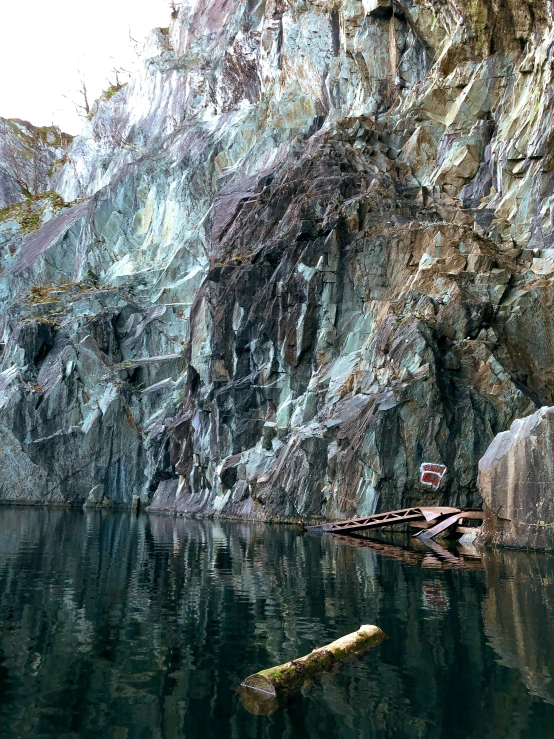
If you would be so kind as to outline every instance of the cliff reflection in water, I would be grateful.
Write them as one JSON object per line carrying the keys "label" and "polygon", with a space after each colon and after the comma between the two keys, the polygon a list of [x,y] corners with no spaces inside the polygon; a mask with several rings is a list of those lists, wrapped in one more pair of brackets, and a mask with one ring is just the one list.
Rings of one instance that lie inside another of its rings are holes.
{"label": "cliff reflection in water", "polygon": [[[406,557],[395,558],[391,550],[349,545],[316,536],[299,536],[296,529],[275,526],[203,522],[115,513],[0,508],[0,735],[8,737],[111,737],[115,739],[197,737],[318,737],[425,737],[551,737],[554,656],[552,631],[554,559],[548,555],[520,553],[489,553],[474,567],[440,566],[440,555],[405,549]],[[361,623],[378,623],[390,637],[384,645],[315,682],[285,708],[268,717],[255,717],[245,712],[234,691],[241,679],[256,670],[307,652],[359,627]]]}
{"label": "cliff reflection in water", "polygon": [[511,550],[501,550],[495,554],[486,552],[483,557],[487,571],[488,592],[484,602],[483,612],[485,625],[485,633],[504,666],[518,670],[521,679],[531,693],[554,706],[554,558],[552,554],[534,552],[524,553]]}

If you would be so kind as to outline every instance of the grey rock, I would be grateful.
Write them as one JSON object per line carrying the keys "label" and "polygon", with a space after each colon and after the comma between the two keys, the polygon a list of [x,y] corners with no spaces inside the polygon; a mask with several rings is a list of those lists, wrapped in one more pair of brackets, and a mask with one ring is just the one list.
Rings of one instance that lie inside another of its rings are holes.
{"label": "grey rock", "polygon": [[[546,2],[479,3],[375,2],[232,4],[203,0],[183,5],[168,29],[151,33],[128,87],[94,105],[93,114],[48,181],[60,200],[43,193],[0,222],[0,328],[5,346],[0,365],[0,418],[7,469],[0,500],[83,505],[97,485],[110,504],[132,506],[134,500],[174,514],[310,521],[416,504],[480,505],[477,465],[495,435],[540,406],[554,404],[552,300],[554,269],[550,253],[552,226],[552,25]],[[436,492],[419,486],[419,467],[425,460],[446,464],[448,471]]]}
{"label": "grey rock", "polygon": [[177,479],[168,479],[160,482],[157,487],[152,497],[149,507],[149,512],[153,512],[176,513],[176,502],[179,484]]}
{"label": "grey rock", "polygon": [[554,407],[543,407],[530,416],[514,421],[509,430],[497,435],[479,464],[479,485],[485,505],[486,516],[483,526],[483,539],[486,543],[534,549],[550,549],[554,548],[554,435]]}
{"label": "grey rock", "polygon": [[13,204],[51,189],[52,181],[55,170],[62,167],[73,137],[62,132],[56,127],[37,127],[26,121],[0,118],[0,210]]}
{"label": "grey rock", "polygon": [[84,504],[83,504],[85,508],[93,508],[98,506],[102,504],[104,496],[104,485],[95,485],[90,491]]}

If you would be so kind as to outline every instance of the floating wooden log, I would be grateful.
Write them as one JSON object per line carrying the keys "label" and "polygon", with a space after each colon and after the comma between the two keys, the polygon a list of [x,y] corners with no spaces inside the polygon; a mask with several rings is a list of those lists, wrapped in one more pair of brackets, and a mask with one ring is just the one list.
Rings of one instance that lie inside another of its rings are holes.
{"label": "floating wooden log", "polygon": [[263,670],[248,677],[241,684],[238,691],[242,704],[249,712],[259,715],[272,713],[278,708],[283,698],[311,678],[322,672],[329,671],[340,661],[350,656],[361,654],[378,645],[387,637],[379,627],[372,625],[362,625],[357,631],[344,636],[326,646],[314,649],[310,654],[275,667]]}

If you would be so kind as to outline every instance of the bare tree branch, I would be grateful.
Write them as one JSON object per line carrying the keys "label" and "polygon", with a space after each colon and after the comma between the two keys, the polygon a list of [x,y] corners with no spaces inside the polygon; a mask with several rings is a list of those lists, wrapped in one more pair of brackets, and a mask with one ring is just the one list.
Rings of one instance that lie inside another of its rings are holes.
{"label": "bare tree branch", "polygon": [[89,102],[88,91],[84,77],[81,76],[79,89],[75,91],[78,97],[77,101],[64,94],[64,97],[70,101],[74,106],[78,114],[83,117],[90,115],[91,110]]}

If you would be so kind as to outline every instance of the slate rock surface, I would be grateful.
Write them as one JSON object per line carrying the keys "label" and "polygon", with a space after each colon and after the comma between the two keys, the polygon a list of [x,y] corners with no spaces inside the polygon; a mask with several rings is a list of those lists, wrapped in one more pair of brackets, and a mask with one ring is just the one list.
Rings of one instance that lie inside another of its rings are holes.
{"label": "slate rock surface", "polygon": [[554,549],[554,407],[543,407],[530,416],[514,421],[510,429],[496,436],[479,464],[479,486],[484,500],[486,515],[483,526],[483,540],[488,543],[512,547],[521,547],[533,549]]}
{"label": "slate rock surface", "polygon": [[62,132],[56,127],[37,127],[28,122],[17,119],[0,118],[0,210],[20,201],[24,198],[34,196],[51,189],[51,181],[57,168],[63,166],[65,156],[70,146],[73,137]]}
{"label": "slate rock surface", "polygon": [[[478,463],[495,435],[554,399],[553,87],[554,27],[548,2],[377,2],[362,0],[238,3],[198,0],[183,4],[168,28],[151,33],[129,84],[112,97],[100,99],[48,183],[60,200],[47,194],[0,218],[0,328],[4,345],[0,368],[0,425],[4,470],[0,501],[132,506],[134,497],[163,512],[272,520],[321,520],[415,505],[479,505]],[[437,491],[418,484],[423,461],[448,466]]]}

